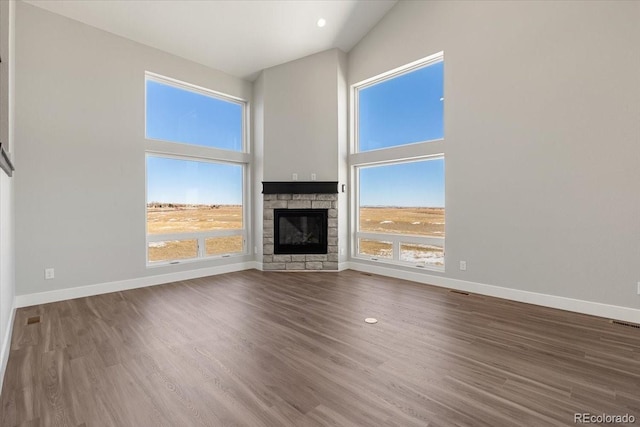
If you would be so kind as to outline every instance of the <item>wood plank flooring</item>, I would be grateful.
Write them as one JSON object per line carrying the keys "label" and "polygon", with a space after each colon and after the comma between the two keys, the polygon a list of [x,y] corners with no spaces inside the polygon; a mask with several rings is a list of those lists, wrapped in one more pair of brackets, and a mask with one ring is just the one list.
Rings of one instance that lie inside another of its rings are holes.
{"label": "wood plank flooring", "polygon": [[[9,361],[1,397],[1,426],[453,426],[545,426],[574,425],[574,413],[633,415],[640,425],[640,329],[611,324],[609,320],[475,295],[462,295],[440,288],[351,271],[336,273],[281,273],[254,270],[19,309],[16,316]],[[375,326],[364,323],[365,317],[379,318]],[[41,322],[27,324],[37,315]]]}

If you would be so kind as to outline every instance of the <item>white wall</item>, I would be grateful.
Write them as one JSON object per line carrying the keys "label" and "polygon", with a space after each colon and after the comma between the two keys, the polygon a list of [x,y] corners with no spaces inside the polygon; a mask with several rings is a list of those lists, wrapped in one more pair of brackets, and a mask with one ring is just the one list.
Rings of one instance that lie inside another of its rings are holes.
{"label": "white wall", "polygon": [[[4,172],[0,170],[0,389],[1,389],[9,353],[13,323],[15,287],[14,257],[15,253],[14,238],[14,178],[9,178]],[[15,6],[14,2],[1,1],[0,6],[0,55],[2,59],[0,66],[0,141],[10,150],[9,155],[11,156],[15,142],[13,138],[13,104],[14,90],[13,86],[14,72],[14,40]]]}
{"label": "white wall", "polygon": [[[624,307],[640,308],[640,297],[636,292],[640,274],[640,63],[640,2],[458,2],[399,2],[349,54],[349,84],[444,50],[445,70],[446,213],[446,272],[443,277]],[[459,260],[467,260],[468,270],[463,272],[457,268]]]}
{"label": "white wall", "polygon": [[339,136],[337,115],[338,101],[337,73],[341,52],[336,48],[267,69],[263,71],[265,108],[264,115],[264,181],[292,181],[292,173],[298,173],[298,181],[311,181],[311,173],[316,173],[317,181],[338,181],[338,140]]}
{"label": "white wall", "polygon": [[[250,100],[251,83],[136,43],[18,1],[16,20],[16,168],[15,191],[16,213],[16,271],[17,295],[23,295],[100,284],[128,281],[123,287],[161,281],[149,277],[215,267],[222,262],[208,261],[147,269],[145,265],[145,150],[144,127],[144,72],[149,71]],[[44,267],[55,267],[55,279],[44,281]],[[253,261],[253,255],[234,260]],[[107,285],[102,290],[117,290],[116,286]],[[75,296],[72,292],[59,296]]]}

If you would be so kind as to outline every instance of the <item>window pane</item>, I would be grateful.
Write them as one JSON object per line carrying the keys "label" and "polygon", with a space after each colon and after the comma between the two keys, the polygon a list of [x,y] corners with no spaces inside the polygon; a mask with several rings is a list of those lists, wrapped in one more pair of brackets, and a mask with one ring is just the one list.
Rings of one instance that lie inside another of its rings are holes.
{"label": "window pane", "polygon": [[444,180],[444,159],[430,160],[369,167],[359,169],[359,192],[360,198],[359,221],[359,231],[368,232],[419,235],[438,237],[445,237]]}
{"label": "window pane", "polygon": [[392,243],[390,242],[366,239],[359,239],[359,254],[372,256],[373,257],[391,259],[393,250]]}
{"label": "window pane", "polygon": [[146,80],[146,134],[147,138],[205,146],[235,151],[243,151],[242,136],[243,108],[242,104],[221,99],[152,80]]}
{"label": "window pane", "polygon": [[429,245],[408,243],[400,243],[400,260],[403,261],[417,263],[422,263],[430,265],[440,266],[444,266],[444,250],[440,247],[433,246]]}
{"label": "window pane", "polygon": [[442,61],[358,90],[358,131],[359,151],[366,151],[443,138],[444,134],[443,117],[443,74],[444,64]]}
{"label": "window pane", "polygon": [[163,261],[169,261],[196,258],[198,255],[198,249],[197,240],[192,240],[167,241],[157,242],[149,242],[148,247],[148,257],[150,262]]}
{"label": "window pane", "polygon": [[231,236],[208,238],[205,241],[206,251],[206,255],[210,256],[244,252],[243,251],[243,236]]}
{"label": "window pane", "polygon": [[207,231],[225,229],[242,229],[243,225],[242,193],[243,181],[243,169],[241,165],[213,163],[149,156],[147,160],[147,234],[160,234]]}

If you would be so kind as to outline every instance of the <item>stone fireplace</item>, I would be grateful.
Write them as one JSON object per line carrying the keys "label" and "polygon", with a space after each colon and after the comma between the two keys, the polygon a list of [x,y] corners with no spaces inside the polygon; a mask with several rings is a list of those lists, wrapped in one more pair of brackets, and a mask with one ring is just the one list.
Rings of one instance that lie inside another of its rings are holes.
{"label": "stone fireplace", "polygon": [[263,182],[263,270],[338,270],[338,205],[337,182]]}

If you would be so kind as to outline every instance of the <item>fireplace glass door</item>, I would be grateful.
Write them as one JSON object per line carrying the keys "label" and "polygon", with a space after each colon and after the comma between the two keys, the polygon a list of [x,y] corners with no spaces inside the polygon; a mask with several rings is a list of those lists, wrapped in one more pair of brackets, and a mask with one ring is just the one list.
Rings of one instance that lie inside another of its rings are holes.
{"label": "fireplace glass door", "polygon": [[274,254],[327,254],[327,209],[274,209]]}

